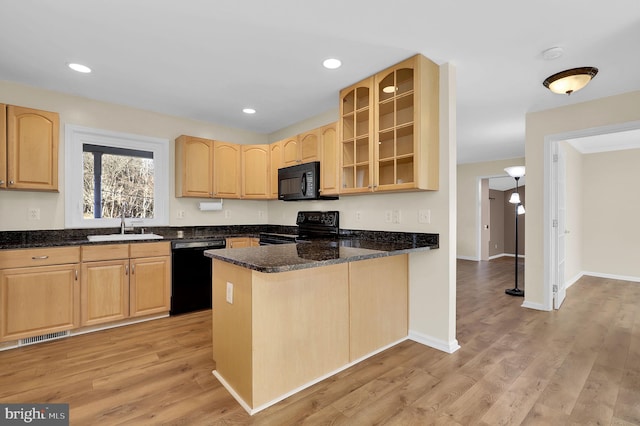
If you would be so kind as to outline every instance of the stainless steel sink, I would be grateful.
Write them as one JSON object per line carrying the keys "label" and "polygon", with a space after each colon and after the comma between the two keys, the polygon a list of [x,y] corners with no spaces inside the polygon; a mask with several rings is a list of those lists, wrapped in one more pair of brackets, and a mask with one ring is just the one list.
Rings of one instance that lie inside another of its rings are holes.
{"label": "stainless steel sink", "polygon": [[108,234],[104,235],[90,235],[87,237],[89,241],[95,242],[110,241],[120,241],[143,240],[154,240],[163,239],[163,236],[155,234]]}

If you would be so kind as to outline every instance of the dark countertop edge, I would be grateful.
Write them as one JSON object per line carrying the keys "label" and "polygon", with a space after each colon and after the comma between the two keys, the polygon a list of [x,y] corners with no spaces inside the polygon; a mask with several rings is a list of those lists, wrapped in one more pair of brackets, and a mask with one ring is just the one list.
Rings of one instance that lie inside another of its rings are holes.
{"label": "dark countertop edge", "polygon": [[394,250],[386,251],[380,251],[341,258],[319,261],[310,261],[306,263],[299,263],[272,267],[266,266],[262,266],[233,259],[216,253],[216,250],[205,251],[205,255],[211,258],[229,263],[255,271],[265,273],[278,273],[296,270],[308,269],[320,267],[369,259],[392,256],[430,250],[433,248],[425,245],[424,247],[418,247]]}

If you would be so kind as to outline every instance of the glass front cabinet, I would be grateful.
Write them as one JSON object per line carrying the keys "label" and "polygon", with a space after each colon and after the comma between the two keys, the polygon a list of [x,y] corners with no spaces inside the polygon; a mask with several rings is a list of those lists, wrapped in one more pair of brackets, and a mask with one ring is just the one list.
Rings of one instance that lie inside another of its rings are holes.
{"label": "glass front cabinet", "polygon": [[438,147],[439,143],[438,114],[439,96],[438,85],[439,79],[438,66],[421,55],[417,55],[341,91],[340,113],[341,163],[342,172],[341,194],[376,191],[438,190]]}

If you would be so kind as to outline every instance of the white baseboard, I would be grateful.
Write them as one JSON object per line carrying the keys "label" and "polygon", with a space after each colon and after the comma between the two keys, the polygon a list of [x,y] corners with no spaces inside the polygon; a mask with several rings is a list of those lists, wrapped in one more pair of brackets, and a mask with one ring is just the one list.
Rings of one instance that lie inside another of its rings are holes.
{"label": "white baseboard", "polygon": [[[501,256],[511,257],[515,257],[515,254],[505,253],[504,252]],[[525,257],[525,255],[518,254],[518,258],[520,258],[524,259]]]}
{"label": "white baseboard", "polygon": [[457,259],[461,260],[478,261],[479,261],[479,259],[475,257],[469,256],[457,256]]}
{"label": "white baseboard", "polygon": [[501,257],[507,256],[507,254],[506,253],[502,253],[500,254],[494,255],[489,257],[489,260],[493,260]]}
{"label": "white baseboard", "polygon": [[525,301],[521,306],[525,308],[526,308],[543,311],[551,311],[552,309],[542,304]]}
{"label": "white baseboard", "polygon": [[448,342],[417,332],[409,330],[409,339],[421,344],[434,348],[447,353],[453,353],[460,349],[460,345],[456,339]]}
{"label": "white baseboard", "polygon": [[584,276],[584,272],[581,272],[577,274],[572,278],[566,281],[565,282],[565,288],[567,289],[577,282],[578,280]]}
{"label": "white baseboard", "polygon": [[627,276],[612,274],[600,273],[588,271],[583,271],[582,274],[584,275],[596,277],[603,278],[618,280],[636,282],[640,282],[640,277],[631,276]]}

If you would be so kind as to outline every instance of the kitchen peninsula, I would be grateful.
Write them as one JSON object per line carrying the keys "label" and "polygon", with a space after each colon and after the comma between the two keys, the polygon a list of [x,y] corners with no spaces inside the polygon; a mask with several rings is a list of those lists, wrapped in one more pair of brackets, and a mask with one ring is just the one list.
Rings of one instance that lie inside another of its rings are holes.
{"label": "kitchen peninsula", "polygon": [[357,238],[318,240],[279,245],[209,251],[204,253],[213,259],[213,356],[217,366],[214,374],[251,415],[291,395],[407,338],[408,330],[408,253],[438,248],[437,234],[409,234],[410,238],[392,240]]}

